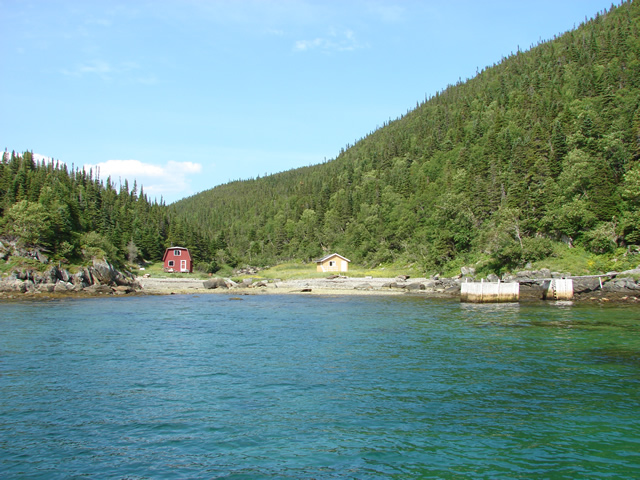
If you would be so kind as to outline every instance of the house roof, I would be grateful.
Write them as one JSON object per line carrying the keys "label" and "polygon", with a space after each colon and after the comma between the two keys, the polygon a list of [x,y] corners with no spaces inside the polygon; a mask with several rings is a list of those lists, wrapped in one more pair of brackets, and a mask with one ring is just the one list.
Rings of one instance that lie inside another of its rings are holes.
{"label": "house roof", "polygon": [[166,248],[165,252],[163,256],[163,261],[165,260],[168,252],[172,250],[177,250],[186,251],[190,259],[190,254],[188,249],[184,247],[174,246],[175,247],[170,247]]}
{"label": "house roof", "polygon": [[339,257],[344,260],[348,262],[350,262],[350,260],[341,255],[340,255],[336,253],[332,253],[332,254],[327,255],[317,260],[316,259],[316,263],[320,263],[323,262],[328,259],[335,256]]}

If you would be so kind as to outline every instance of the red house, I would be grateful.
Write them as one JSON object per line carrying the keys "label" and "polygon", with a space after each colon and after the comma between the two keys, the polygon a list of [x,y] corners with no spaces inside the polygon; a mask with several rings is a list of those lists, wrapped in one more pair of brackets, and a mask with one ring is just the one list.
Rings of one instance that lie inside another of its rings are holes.
{"label": "red house", "polygon": [[181,247],[171,247],[166,249],[163,257],[164,269],[167,272],[175,272],[192,273],[192,268],[193,268],[191,256],[187,248]]}

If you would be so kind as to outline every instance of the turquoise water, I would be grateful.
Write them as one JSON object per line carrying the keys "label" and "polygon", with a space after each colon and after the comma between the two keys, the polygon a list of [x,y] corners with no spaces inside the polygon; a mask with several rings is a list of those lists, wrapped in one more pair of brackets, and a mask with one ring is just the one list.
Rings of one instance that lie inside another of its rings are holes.
{"label": "turquoise water", "polygon": [[75,300],[0,304],[0,476],[5,479],[62,478],[180,479],[195,478],[256,479],[365,479],[640,478],[640,307],[556,304],[472,305],[410,297],[351,297],[245,296],[239,301],[220,295]]}

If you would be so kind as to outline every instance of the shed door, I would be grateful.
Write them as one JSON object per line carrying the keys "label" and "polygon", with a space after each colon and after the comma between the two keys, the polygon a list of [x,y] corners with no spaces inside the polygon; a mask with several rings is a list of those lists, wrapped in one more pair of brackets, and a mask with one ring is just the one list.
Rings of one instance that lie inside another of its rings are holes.
{"label": "shed door", "polygon": [[187,269],[187,262],[186,260],[182,260],[180,261],[181,267],[181,271],[186,271]]}

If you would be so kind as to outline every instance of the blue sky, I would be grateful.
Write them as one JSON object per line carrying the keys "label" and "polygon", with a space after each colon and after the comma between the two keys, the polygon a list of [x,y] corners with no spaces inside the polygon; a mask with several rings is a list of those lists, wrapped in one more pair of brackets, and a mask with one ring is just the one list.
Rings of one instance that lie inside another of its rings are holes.
{"label": "blue sky", "polygon": [[0,108],[0,148],[21,152],[26,150],[79,167],[99,166],[103,180],[109,175],[116,182],[136,179],[150,197],[162,197],[168,203],[232,180],[252,178],[332,159],[345,147],[414,107],[420,101],[513,53],[573,28],[613,4],[609,0],[467,1],[293,1],[216,1],[204,0],[144,1],[62,0],[40,1],[0,0]]}

